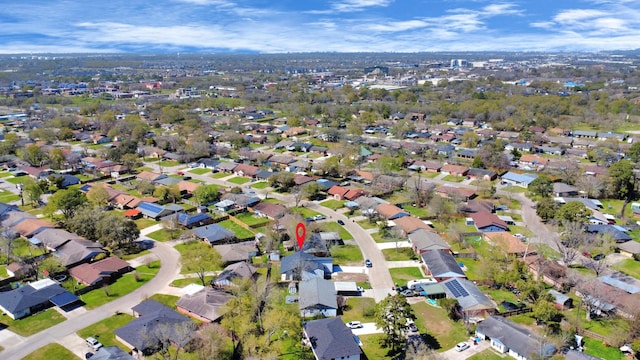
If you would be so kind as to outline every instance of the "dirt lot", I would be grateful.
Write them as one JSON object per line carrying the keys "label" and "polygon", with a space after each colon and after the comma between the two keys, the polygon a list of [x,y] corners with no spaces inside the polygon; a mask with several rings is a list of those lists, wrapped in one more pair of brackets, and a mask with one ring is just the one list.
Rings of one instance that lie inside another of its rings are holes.
{"label": "dirt lot", "polygon": [[357,273],[347,273],[341,272],[335,274],[335,281],[344,281],[363,282],[367,282],[368,280],[368,276],[367,274]]}

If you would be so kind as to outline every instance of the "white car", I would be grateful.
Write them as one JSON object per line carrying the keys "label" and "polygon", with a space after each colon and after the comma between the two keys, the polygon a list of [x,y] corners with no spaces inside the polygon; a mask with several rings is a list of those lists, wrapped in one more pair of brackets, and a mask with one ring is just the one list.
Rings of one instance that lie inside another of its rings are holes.
{"label": "white car", "polygon": [[468,343],[464,342],[460,342],[455,346],[455,350],[458,352],[461,352],[469,348],[470,347]]}
{"label": "white car", "polygon": [[363,326],[361,322],[359,321],[351,321],[346,324],[350,329],[354,329],[363,328]]}
{"label": "white car", "polygon": [[85,340],[87,344],[88,345],[94,350],[98,350],[103,346],[98,340],[93,337],[89,337],[85,339]]}

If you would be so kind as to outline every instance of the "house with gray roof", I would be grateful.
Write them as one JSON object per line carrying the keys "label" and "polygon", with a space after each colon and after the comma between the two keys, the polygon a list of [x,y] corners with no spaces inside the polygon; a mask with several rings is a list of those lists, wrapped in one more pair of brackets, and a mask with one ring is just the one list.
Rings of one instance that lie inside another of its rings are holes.
{"label": "house with gray roof", "polygon": [[598,137],[598,133],[597,131],[587,130],[573,130],[572,132],[572,136],[574,137],[581,138],[585,138],[594,139]]}
{"label": "house with gray roof", "polygon": [[495,303],[484,294],[473,282],[466,279],[458,278],[453,278],[441,283],[448,298],[456,299],[462,311],[472,317],[483,317],[495,313],[497,307]]}
{"label": "house with gray roof", "polygon": [[525,174],[527,173],[521,174],[512,172],[508,172],[501,176],[501,181],[506,183],[510,185],[519,186],[519,187],[528,188],[529,184],[534,181],[537,177],[537,175],[531,174]]}
{"label": "house with gray roof", "polygon": [[436,233],[425,229],[419,229],[408,235],[409,240],[412,245],[413,250],[420,254],[433,250],[437,250],[450,251],[450,245]]}
{"label": "house with gray roof", "polygon": [[333,270],[333,262],[332,258],[326,257],[319,257],[299,251],[282,258],[280,268],[282,281],[301,280],[305,280],[314,277],[318,277],[323,278],[330,277]]}
{"label": "house with gray roof", "polygon": [[305,336],[311,347],[316,360],[333,360],[337,359],[352,360],[359,360],[363,352],[351,330],[346,326],[341,317],[335,317],[310,321],[303,323],[303,329]]}
{"label": "house with gray roof", "polygon": [[445,250],[434,250],[422,253],[421,256],[429,274],[437,281],[440,282],[453,278],[466,278],[466,274],[464,273],[451,253]]}
{"label": "house with gray roof", "polygon": [[558,291],[553,289],[551,289],[547,292],[553,297],[554,306],[559,310],[566,310],[572,307],[573,305],[573,300],[569,296]]}
{"label": "house with gray roof", "polygon": [[79,264],[91,261],[101,254],[107,254],[100,243],[80,238],[81,239],[72,239],[57,248],[53,255],[58,257],[60,261],[65,267],[70,268]]}
{"label": "house with gray roof", "polygon": [[319,316],[330,317],[335,317],[337,314],[337,295],[335,287],[332,281],[317,277],[313,277],[299,283],[299,307],[302,318]]}
{"label": "house with gray roof", "polygon": [[203,226],[194,228],[193,227],[192,232],[196,238],[207,242],[212,245],[215,244],[219,244],[231,242],[236,239],[236,235],[232,231],[225,228],[218,224],[211,224]]}
{"label": "house with gray roof", "polygon": [[[152,354],[158,350],[161,343],[167,340],[177,342],[180,335],[179,327],[188,326],[193,322],[183,315],[154,300],[147,300],[131,308],[137,317],[124,326],[119,328],[114,331],[117,340],[121,342],[126,346],[135,351],[148,355]],[[160,335],[169,338],[159,339]]]}
{"label": "house with gray roof", "polygon": [[476,329],[476,336],[482,339],[489,340],[492,348],[502,354],[506,354],[520,360],[536,359],[541,356],[545,358],[552,356],[556,351],[555,345],[527,329],[503,317],[497,316],[490,316],[480,323]]}
{"label": "house with gray roof", "polygon": [[220,254],[222,262],[225,264],[229,264],[243,261],[247,261],[251,262],[251,258],[258,255],[258,249],[255,241],[246,241],[244,242],[226,244],[214,245],[214,249]]}
{"label": "house with gray roof", "polygon": [[30,239],[30,242],[37,245],[41,245],[50,250],[50,251],[54,251],[61,246],[69,241],[73,239],[85,239],[78,235],[59,228],[48,228],[35,235]]}
{"label": "house with gray roof", "polygon": [[179,299],[176,304],[177,311],[181,313],[192,317],[206,323],[209,323],[217,321],[224,315],[224,305],[233,298],[233,296],[221,290],[209,287],[206,287],[201,290],[192,294],[186,294]]}
{"label": "house with gray roof", "polygon": [[242,261],[235,263],[231,264],[224,268],[222,272],[213,280],[212,279],[211,284],[215,287],[224,287],[233,285],[233,280],[253,280],[257,275],[257,269],[246,261]]}
{"label": "house with gray roof", "polygon": [[20,319],[48,308],[52,306],[64,307],[80,300],[56,282],[48,278],[45,278],[9,291],[0,292],[0,310],[12,319]]}
{"label": "house with gray roof", "polygon": [[559,182],[555,183],[553,183],[553,194],[557,197],[565,197],[576,196],[580,193],[579,192],[577,188],[571,185],[565,183]]}
{"label": "house with gray roof", "polygon": [[116,346],[110,346],[106,347],[102,347],[96,352],[94,354],[91,358],[95,360],[135,360],[135,358],[120,348]]}

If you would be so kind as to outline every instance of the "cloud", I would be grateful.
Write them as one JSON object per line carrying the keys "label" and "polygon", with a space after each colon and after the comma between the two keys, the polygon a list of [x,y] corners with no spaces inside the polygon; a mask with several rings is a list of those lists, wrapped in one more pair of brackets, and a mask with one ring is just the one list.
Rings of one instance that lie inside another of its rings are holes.
{"label": "cloud", "polygon": [[336,11],[341,12],[347,12],[362,11],[370,7],[386,7],[390,5],[394,0],[346,0],[339,2],[334,2],[331,4],[331,8]]}

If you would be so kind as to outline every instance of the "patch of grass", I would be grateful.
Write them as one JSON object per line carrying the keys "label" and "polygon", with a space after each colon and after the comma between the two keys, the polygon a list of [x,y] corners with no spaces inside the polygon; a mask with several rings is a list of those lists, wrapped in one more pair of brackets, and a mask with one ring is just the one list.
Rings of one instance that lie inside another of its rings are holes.
{"label": "patch of grass", "polygon": [[376,223],[371,223],[369,220],[365,219],[364,220],[360,220],[356,222],[364,229],[374,229],[378,227]]}
{"label": "patch of grass", "polygon": [[128,254],[120,256],[122,259],[126,261],[151,253],[151,251],[149,250],[143,250],[143,251],[136,253]]}
{"label": "patch of grass", "polygon": [[406,285],[409,280],[422,279],[423,275],[418,267],[407,267],[403,268],[395,268],[389,269],[392,279],[394,284],[398,284],[400,286]]}
{"label": "patch of grass", "polygon": [[632,276],[636,278],[640,278],[640,262],[630,258],[631,259],[626,259],[619,262],[612,266],[615,269],[628,275]]}
{"label": "patch of grass", "polygon": [[239,177],[235,177],[225,180],[231,183],[241,185],[247,183],[251,181],[251,179],[246,177],[241,177],[237,176]]}
{"label": "patch of grass", "polygon": [[6,180],[4,181],[14,184],[20,184],[24,182],[25,178],[24,176],[20,176],[18,177],[14,177],[6,178]]}
{"label": "patch of grass", "polygon": [[141,230],[154,225],[160,223],[152,219],[145,218],[141,218],[139,219],[134,220],[139,230]]}
{"label": "patch of grass", "polygon": [[404,210],[408,212],[413,216],[418,218],[423,219],[429,216],[429,211],[425,208],[421,208],[410,205],[407,205],[403,207],[403,211]]}
{"label": "patch of grass", "polygon": [[[180,288],[185,287],[191,284],[196,284],[201,285],[200,279],[196,277],[194,278],[186,278],[178,279],[174,280],[171,284],[171,286],[180,287]],[[205,276],[205,283],[208,284],[214,279],[214,276]]]}
{"label": "patch of grass", "polygon": [[459,176],[450,175],[446,175],[446,176],[442,178],[443,181],[459,183],[465,180],[465,177]]}
{"label": "patch of grass", "polygon": [[260,181],[252,184],[251,187],[257,189],[264,189],[268,187],[270,187],[269,186],[268,182],[264,181]]}
{"label": "patch of grass", "polygon": [[0,279],[2,279],[8,277],[8,274],[6,269],[6,265],[0,265]]}
{"label": "patch of grass", "polygon": [[360,335],[359,337],[362,343],[362,349],[366,356],[366,358],[371,360],[376,359],[391,359],[395,354],[390,354],[391,348],[383,348],[381,344],[381,340],[383,339],[384,334],[371,334],[369,335]]}
{"label": "patch of grass", "polygon": [[618,348],[613,347],[605,346],[602,341],[589,338],[584,338],[584,353],[596,356],[604,359],[611,360],[625,359],[626,358]]}
{"label": "patch of grass", "polygon": [[471,360],[505,360],[500,356],[490,349],[487,349],[483,351],[472,356],[466,359]]}
{"label": "patch of grass", "polygon": [[162,242],[174,240],[178,238],[179,238],[182,233],[181,229],[170,230],[166,229],[161,229],[154,232],[147,234],[146,236],[154,240]]}
{"label": "patch of grass", "polygon": [[244,212],[246,213],[240,213],[234,216],[237,218],[237,219],[250,226],[255,226],[265,224],[269,222],[270,221],[266,218],[257,216],[253,213],[249,212]]}
{"label": "patch of grass", "polygon": [[386,261],[405,261],[417,259],[417,256],[414,251],[410,248],[399,248],[397,249],[383,249],[382,251]]}
{"label": "patch of grass", "polygon": [[187,171],[190,173],[192,173],[197,175],[201,175],[206,174],[211,172],[211,169],[203,168],[195,168]]}
{"label": "patch of grass", "polygon": [[372,238],[373,238],[376,243],[383,243],[387,241],[382,235],[380,232],[378,232],[370,234]]}
{"label": "patch of grass", "polygon": [[342,319],[346,322],[355,320],[363,322],[375,322],[375,301],[373,298],[355,297],[350,297],[347,301],[347,307],[343,311]]}
{"label": "patch of grass", "polygon": [[14,240],[12,244],[12,252],[14,256],[19,257],[30,257],[37,256],[41,255],[45,253],[44,247],[36,247],[31,245],[27,240],[22,238],[17,238],[19,239]]}
{"label": "patch of grass", "polygon": [[353,237],[349,231],[347,230],[342,226],[336,222],[326,222],[321,224],[321,228],[325,231],[332,232],[337,232],[343,240],[349,240],[353,239]]}
{"label": "patch of grass", "polygon": [[20,200],[20,196],[9,191],[4,190],[0,190],[0,202],[1,202],[7,203],[15,201]]}
{"label": "patch of grass", "polygon": [[51,308],[33,315],[28,316],[24,318],[16,320],[11,319],[10,317],[5,315],[0,318],[0,322],[8,326],[10,331],[22,336],[29,336],[49,328],[66,320],[65,317],[55,310]]}
{"label": "patch of grass", "polygon": [[500,189],[501,190],[506,192],[517,193],[523,193],[527,192],[527,189],[518,186],[514,186],[510,185],[509,186],[505,186]]}
{"label": "patch of grass", "polygon": [[[156,275],[160,268],[160,261],[156,261],[149,264],[137,267],[135,273],[128,273],[124,275],[114,283],[104,288],[98,288],[80,296],[81,300],[85,302],[85,307],[88,309],[93,309],[127,294],[140,287],[150,280]],[[136,278],[135,274],[137,274],[139,281]]]}
{"label": "patch of grass", "polygon": [[519,233],[522,234],[528,238],[533,236],[533,232],[527,228],[522,226],[509,226],[509,231],[513,234]]}
{"label": "patch of grass", "polygon": [[1,172],[0,173],[0,178],[5,178],[13,176],[14,175],[7,171],[3,171]]}
{"label": "patch of grass", "polygon": [[171,308],[174,309],[176,308],[176,304],[180,297],[171,295],[163,294],[155,294],[148,298],[154,300]]}
{"label": "patch of grass", "polygon": [[357,245],[337,245],[330,248],[332,258],[334,259],[334,263],[342,265],[362,265],[364,260],[360,249]]}
{"label": "patch of grass", "polygon": [[468,338],[463,322],[455,322],[448,318],[447,313],[444,309],[434,307],[424,302],[420,302],[412,305],[412,307],[417,318],[416,325],[422,334],[426,334],[426,341],[429,346],[437,351],[442,351],[450,349],[458,343]]}
{"label": "patch of grass", "polygon": [[217,179],[225,178],[226,177],[231,176],[231,174],[226,173],[222,172],[218,172],[210,175],[212,178]]}
{"label": "patch of grass", "polygon": [[253,232],[245,228],[231,220],[224,220],[224,221],[217,223],[221,226],[227,229],[233,231],[236,236],[239,239],[247,239],[252,238],[256,235]]}
{"label": "patch of grass", "polygon": [[268,198],[261,200],[262,202],[276,204],[282,204],[282,201],[279,200],[275,198]]}
{"label": "patch of grass", "polygon": [[[622,207],[624,203],[624,200],[614,199],[602,199],[603,208],[602,212],[607,213],[613,215],[618,215],[621,213]],[[625,217],[630,218],[634,215],[630,205],[628,205],[625,210]]]}
{"label": "patch of grass", "polygon": [[131,315],[124,313],[119,313],[77,331],[77,335],[84,339],[91,336],[97,339],[105,346],[117,346],[127,351],[130,350],[116,339],[114,332],[117,329],[129,323],[129,322],[135,318]]}
{"label": "patch of grass", "polygon": [[322,214],[316,211],[309,209],[305,207],[291,207],[290,210],[292,213],[301,214],[303,218],[313,217],[317,215],[322,215]]}
{"label": "patch of grass", "polygon": [[177,161],[173,160],[164,160],[159,162],[158,161],[159,166],[166,167],[173,167],[179,165],[179,164]]}
{"label": "patch of grass", "polygon": [[482,280],[483,278],[478,272],[478,270],[479,262],[476,260],[472,258],[456,258],[457,262],[462,263],[464,264],[466,268],[465,273],[469,280]]}
{"label": "patch of grass", "polygon": [[329,199],[331,200],[327,200],[320,203],[320,205],[328,208],[334,210],[340,209],[340,208],[344,207],[344,201],[342,201],[334,199]]}
{"label": "patch of grass", "polygon": [[22,360],[37,360],[60,359],[77,359],[77,356],[72,352],[61,345],[56,343],[50,343],[26,356]]}

